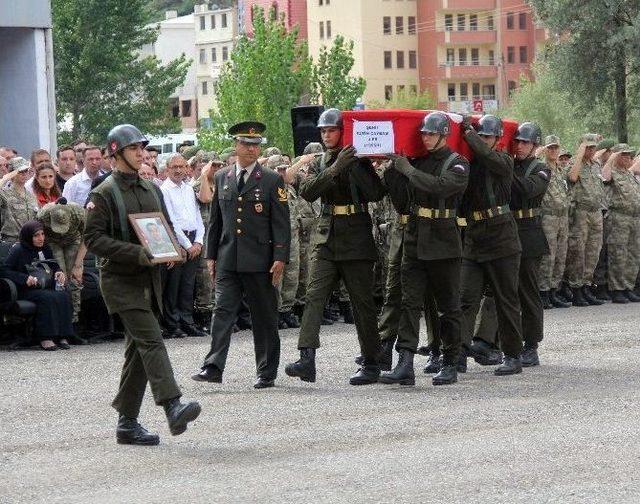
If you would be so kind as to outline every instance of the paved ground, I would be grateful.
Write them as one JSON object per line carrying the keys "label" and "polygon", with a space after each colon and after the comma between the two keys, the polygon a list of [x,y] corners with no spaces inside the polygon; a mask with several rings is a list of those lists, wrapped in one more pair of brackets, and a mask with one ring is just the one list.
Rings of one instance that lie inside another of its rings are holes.
{"label": "paved ground", "polygon": [[[235,336],[223,385],[202,385],[188,379],[204,355],[207,340],[168,341],[169,351],[186,397],[201,400],[204,412],[182,437],[170,437],[161,411],[147,398],[142,418],[147,427],[162,434],[161,446],[150,448],[116,446],[114,439],[115,413],[108,407],[117,385],[122,346],[116,343],[73,348],[70,352],[0,352],[2,375],[0,393],[0,502],[126,503],[208,502],[469,502],[515,503],[550,502],[640,502],[640,440],[638,436],[640,387],[640,310],[636,305],[547,311],[547,336],[541,353],[544,365],[515,377],[494,377],[490,369],[473,365],[456,386],[434,388],[422,373],[415,388],[388,386],[350,387],[347,382],[356,348],[352,327],[339,324],[323,331],[318,383],[310,386],[282,375],[275,390],[255,391],[251,337],[246,331]],[[295,330],[283,332],[283,363],[295,357]]]}

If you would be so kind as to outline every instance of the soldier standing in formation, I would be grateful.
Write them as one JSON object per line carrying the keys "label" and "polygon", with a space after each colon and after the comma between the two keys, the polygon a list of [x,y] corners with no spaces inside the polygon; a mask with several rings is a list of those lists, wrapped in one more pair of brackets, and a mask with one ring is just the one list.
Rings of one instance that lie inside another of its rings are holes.
{"label": "soldier standing in formation", "polygon": [[363,385],[377,382],[380,372],[378,357],[380,345],[377,335],[376,310],[372,292],[373,286],[373,268],[377,255],[372,233],[372,222],[367,207],[368,202],[382,200],[386,190],[369,160],[357,158],[355,149],[351,146],[340,147],[343,132],[342,115],[337,109],[327,109],[320,117],[318,124],[327,152],[310,164],[308,177],[301,184],[300,195],[308,201],[322,200],[322,214],[317,224],[312,242],[314,248],[310,271],[310,278],[306,294],[306,303],[298,343],[301,359],[286,366],[285,371],[289,376],[298,377],[304,381],[314,382],[316,378],[315,353],[320,344],[319,333],[325,304],[330,293],[341,278],[344,282],[354,307],[355,322],[364,362],[358,371],[350,379],[351,385]]}

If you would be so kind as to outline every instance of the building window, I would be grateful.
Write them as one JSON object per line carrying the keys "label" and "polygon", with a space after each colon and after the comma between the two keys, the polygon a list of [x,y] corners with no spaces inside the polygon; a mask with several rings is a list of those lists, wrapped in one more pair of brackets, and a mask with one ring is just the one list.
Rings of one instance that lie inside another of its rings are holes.
{"label": "building window", "polygon": [[402,16],[398,16],[395,18],[396,34],[399,35],[404,33],[404,20]]}
{"label": "building window", "polygon": [[489,65],[495,65],[495,55],[494,50],[489,50],[488,55],[489,53]]}
{"label": "building window", "polygon": [[330,0],[326,0],[325,3],[326,6],[329,6],[330,4]]}
{"label": "building window", "polygon": [[392,90],[392,86],[388,85],[386,85],[384,90],[385,98],[386,101],[390,101],[392,99],[392,95],[393,91]]}
{"label": "building window", "polygon": [[391,33],[391,17],[387,16],[383,17],[383,34],[386,35],[390,35]]}
{"label": "building window", "polygon": [[412,69],[416,69],[417,67],[417,55],[416,51],[411,50],[413,51],[409,51],[409,68]]}
{"label": "building window", "polygon": [[455,63],[455,50],[452,48],[447,48],[446,57],[446,65],[449,66],[453,66]]}
{"label": "building window", "polygon": [[466,22],[466,16],[463,14],[458,14],[457,17],[457,30],[459,31],[463,31],[465,30]]}
{"label": "building window", "polygon": [[222,28],[226,28],[227,26],[227,14],[225,13],[224,12],[221,16],[221,26]]}
{"label": "building window", "polygon": [[413,95],[417,95],[417,85],[410,85],[410,93]]}
{"label": "building window", "polygon": [[484,85],[483,88],[483,99],[491,100],[495,100],[495,85]]}
{"label": "building window", "polygon": [[456,95],[456,87],[455,83],[448,83],[448,88],[447,92],[449,101],[455,101]]}
{"label": "building window", "polygon": [[451,14],[446,14],[445,17],[445,31],[452,31],[453,29],[453,15]]}
{"label": "building window", "polygon": [[416,33],[416,18],[413,16],[409,16],[408,19],[408,34],[413,35],[417,34]]}
{"label": "building window", "polygon": [[328,20],[326,22],[326,36],[327,38],[331,38],[332,34],[331,27],[331,22],[332,21]]}
{"label": "building window", "polygon": [[200,30],[204,30],[206,26],[206,18],[203,16],[201,16],[200,19]]}
{"label": "building window", "polygon": [[398,51],[396,52],[397,62],[397,68],[399,69],[403,69],[404,67],[404,51]]}
{"label": "building window", "polygon": [[228,59],[228,48],[227,46],[223,46],[222,49],[222,59],[223,61],[227,61]]}
{"label": "building window", "polygon": [[458,53],[459,57],[459,65],[461,66],[465,66],[467,63],[467,50],[465,49],[459,49]]}
{"label": "building window", "polygon": [[487,28],[489,31],[493,31],[494,29],[494,19],[493,15],[488,15],[487,20]]}
{"label": "building window", "polygon": [[460,100],[463,101],[467,101],[468,99],[468,84],[466,83],[460,83]]}
{"label": "building window", "polygon": [[510,97],[516,89],[516,82],[514,81],[508,81],[508,91]]}
{"label": "building window", "polygon": [[324,38],[324,23],[325,22],[321,21],[319,23],[319,38],[322,39]]}
{"label": "building window", "polygon": [[392,67],[392,52],[390,51],[384,51],[384,68],[387,69],[391,69]]}
{"label": "building window", "polygon": [[217,61],[217,51],[215,47],[214,46],[211,50],[211,59],[212,63],[216,63]]}
{"label": "building window", "polygon": [[216,27],[216,17],[215,15],[211,15],[210,18],[210,26],[213,31]]}
{"label": "building window", "polygon": [[516,63],[515,62],[515,47],[511,46],[510,45],[507,49],[507,63],[512,64]]}
{"label": "building window", "polygon": [[474,100],[481,99],[480,92],[480,83],[472,83],[472,92],[473,98]]}
{"label": "building window", "polygon": [[514,16],[513,12],[509,12],[506,17],[507,25],[507,29],[512,30],[514,29]]}
{"label": "building window", "polygon": [[191,100],[186,100],[181,102],[182,104],[182,117],[190,117],[191,115],[191,104],[192,104]]}
{"label": "building window", "polygon": [[528,61],[527,46],[520,46],[519,50],[520,62],[521,63],[527,63]]}
{"label": "building window", "polygon": [[472,48],[471,51],[471,59],[472,65],[479,65],[479,49],[477,48]]}
{"label": "building window", "polygon": [[470,25],[470,31],[477,31],[478,29],[478,18],[477,14],[471,14],[470,17],[469,21]]}
{"label": "building window", "polygon": [[322,6],[323,4],[323,0],[319,0],[319,6]]}
{"label": "building window", "polygon": [[519,29],[522,30],[526,30],[527,24],[527,16],[526,12],[524,12],[519,14]]}
{"label": "building window", "polygon": [[205,64],[206,62],[206,53],[205,49],[200,49],[199,56],[199,61],[201,64]]}
{"label": "building window", "polygon": [[208,95],[208,83],[207,81],[203,81],[202,84],[202,95]]}
{"label": "building window", "polygon": [[399,95],[404,95],[405,89],[405,85],[398,85],[397,90]]}

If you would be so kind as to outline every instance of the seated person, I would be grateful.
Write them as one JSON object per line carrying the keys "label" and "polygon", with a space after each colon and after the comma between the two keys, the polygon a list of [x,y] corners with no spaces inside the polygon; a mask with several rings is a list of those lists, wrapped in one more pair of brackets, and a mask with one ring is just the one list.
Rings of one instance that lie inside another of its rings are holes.
{"label": "seated person", "polygon": [[[34,328],[34,337],[38,339],[41,347],[45,350],[70,349],[68,340],[74,336],[72,323],[73,309],[69,293],[64,290],[54,290],[55,281],[64,287],[66,279],[59,266],[53,260],[53,254],[51,248],[45,244],[45,236],[42,224],[37,221],[27,221],[20,231],[19,240],[11,249],[0,272],[0,276],[11,280],[16,284],[18,291],[18,299],[33,301],[36,305],[36,310]],[[50,288],[39,288],[38,279],[27,272],[27,267],[34,261],[51,260],[50,265],[54,280]]]}

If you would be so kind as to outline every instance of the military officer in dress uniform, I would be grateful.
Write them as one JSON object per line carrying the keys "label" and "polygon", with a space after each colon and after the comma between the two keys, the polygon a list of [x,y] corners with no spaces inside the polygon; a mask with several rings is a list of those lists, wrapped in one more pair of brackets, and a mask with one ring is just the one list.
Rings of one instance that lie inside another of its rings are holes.
{"label": "military officer in dress uniform", "polygon": [[300,358],[297,362],[287,365],[285,371],[289,376],[298,377],[305,381],[314,382],[316,378],[315,351],[320,346],[319,333],[325,302],[339,279],[343,280],[352,302],[356,328],[364,361],[361,367],[350,379],[351,385],[362,385],[377,382],[380,372],[377,360],[380,348],[377,332],[376,308],[373,296],[373,269],[377,254],[372,232],[372,222],[366,203],[381,200],[386,191],[371,162],[366,159],[356,157],[356,149],[351,146],[340,147],[343,130],[342,115],[338,109],[328,109],[320,116],[318,124],[327,152],[310,164],[307,177],[301,182],[300,195],[307,201],[322,200],[322,214],[314,231],[313,243],[314,247],[306,296],[306,302],[298,343]]}
{"label": "military officer in dress uniform", "polygon": [[456,369],[460,347],[461,314],[460,303],[460,273],[462,250],[460,231],[456,223],[457,207],[467,185],[469,174],[469,164],[467,160],[450,149],[446,142],[451,130],[450,119],[443,112],[433,112],[425,116],[420,130],[422,141],[428,151],[428,156],[419,158],[412,163],[405,157],[390,155],[393,160],[393,169],[385,171],[385,180],[391,194],[396,195],[395,199],[401,200],[404,192],[406,203],[398,206],[410,209],[410,214],[405,232],[401,270],[402,304],[396,347],[399,354],[398,362],[393,371],[381,374],[380,382],[390,384],[413,385],[415,381],[413,362],[419,339],[419,321],[427,290],[432,291],[440,317],[440,335],[443,346],[443,362],[441,370],[432,379],[434,385],[452,384],[458,380]]}
{"label": "military officer in dress uniform", "polygon": [[123,444],[158,445],[159,437],[146,431],[137,421],[147,382],[149,381],[155,402],[164,407],[171,433],[176,436],[186,431],[188,423],[196,419],[202,409],[197,402],[180,404],[181,392],[177,385],[164,343],[158,319],[162,306],[162,295],[159,266],[151,264],[152,255],[140,243],[134,230],[128,220],[128,214],[162,211],[169,221],[160,190],[153,184],[139,177],[138,172],[142,164],[144,147],[149,142],[135,126],[124,124],[111,129],[107,138],[108,152],[115,160],[115,169],[112,175],[90,193],[91,208],[88,212],[84,236],[84,241],[89,251],[101,258],[100,285],[103,297],[110,314],[118,314],[125,328],[125,362],[122,370],[119,391],[112,405],[120,414],[116,434],[117,442]]}
{"label": "military officer in dress uniform", "polygon": [[235,140],[237,159],[235,164],[217,171],[214,178],[214,188],[206,255],[211,273],[215,278],[215,305],[211,327],[211,348],[205,359],[200,372],[192,377],[195,381],[221,382],[229,347],[232,330],[237,317],[238,308],[245,294],[251,314],[256,358],[257,378],[254,387],[258,389],[273,387],[278,369],[280,353],[276,286],[280,280],[289,257],[290,228],[287,192],[283,178],[274,171],[264,168],[257,162],[265,126],[258,122],[242,122],[231,127],[228,132]]}

